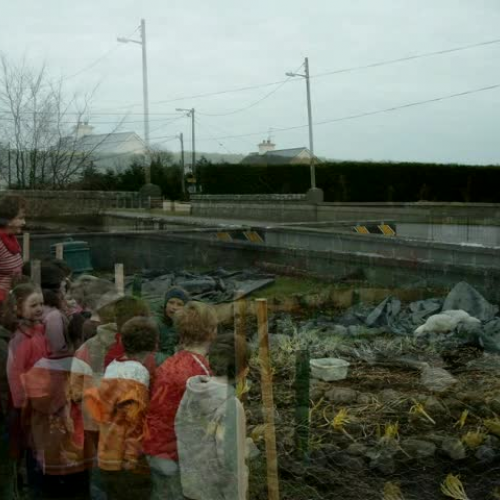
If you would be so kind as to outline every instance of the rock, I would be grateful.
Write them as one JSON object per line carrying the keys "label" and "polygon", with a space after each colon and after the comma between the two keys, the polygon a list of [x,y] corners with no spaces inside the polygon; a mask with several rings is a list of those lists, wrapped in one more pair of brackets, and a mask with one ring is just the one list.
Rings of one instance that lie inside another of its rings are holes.
{"label": "rock", "polygon": [[422,440],[410,438],[403,441],[401,444],[402,447],[405,451],[409,455],[414,458],[419,459],[430,457],[434,455],[436,450],[436,446],[434,443]]}
{"label": "rock", "polygon": [[444,404],[435,397],[431,396],[425,400],[424,405],[425,409],[430,415],[435,416],[439,416],[448,412]]}
{"label": "rock", "polygon": [[445,391],[449,389],[458,382],[450,373],[442,368],[432,367],[427,366],[422,370],[421,374],[420,383],[427,389],[431,391],[440,393]]}
{"label": "rock", "polygon": [[446,455],[453,460],[463,460],[466,456],[466,451],[464,446],[460,439],[451,437],[449,437],[442,442],[441,449]]}
{"label": "rock", "polygon": [[246,441],[246,447],[247,456],[249,460],[253,460],[259,457],[261,453],[260,451],[253,441],[252,438],[247,438]]}
{"label": "rock", "polygon": [[365,462],[361,456],[354,456],[344,452],[340,452],[333,456],[329,465],[331,466],[332,464],[336,466],[354,471],[360,471],[365,469]]}
{"label": "rock", "polygon": [[381,402],[386,403],[402,398],[403,396],[402,394],[392,389],[384,389],[378,394],[378,398]]}
{"label": "rock", "polygon": [[497,449],[500,447],[500,439],[497,437],[492,435],[488,435],[485,439],[484,444],[492,448]]}
{"label": "rock", "polygon": [[330,401],[339,404],[349,404],[355,402],[357,398],[357,392],[353,389],[341,387],[335,387],[325,393],[325,398]]}
{"label": "rock", "polygon": [[358,393],[357,402],[360,404],[364,404],[366,405],[371,404],[374,402],[374,398],[373,394],[369,393],[360,393],[359,395]]}
{"label": "rock", "polygon": [[332,335],[342,336],[346,336],[348,334],[348,330],[345,326],[341,325],[334,325],[332,329],[329,333]]}
{"label": "rock", "polygon": [[371,450],[366,454],[370,460],[370,468],[378,471],[386,475],[390,475],[394,473],[396,469],[396,466],[394,458],[394,452],[386,448],[378,450]]}
{"label": "rock", "polygon": [[493,462],[496,458],[497,454],[494,449],[489,446],[485,445],[481,445],[477,450],[475,454],[475,456],[481,463],[488,464]]}
{"label": "rock", "polygon": [[330,385],[326,382],[322,381],[312,378],[310,380],[310,398],[315,402],[319,401],[323,397],[325,396],[325,392],[329,391]]}
{"label": "rock", "polygon": [[460,282],[454,287],[445,299],[442,310],[444,311],[451,310],[464,310],[472,316],[484,322],[492,320],[498,312],[499,307],[491,304],[476,290],[466,282]]}
{"label": "rock", "polygon": [[500,356],[496,355],[491,355],[485,354],[481,357],[473,360],[467,363],[467,370],[471,371],[492,372],[496,373],[500,372]]}
{"label": "rock", "polygon": [[442,443],[449,437],[446,436],[437,432],[435,433],[427,433],[425,436],[425,440],[429,441],[441,448],[442,447]]}
{"label": "rock", "polygon": [[351,455],[358,456],[365,456],[367,452],[368,448],[364,445],[360,443],[351,443],[346,450],[347,453]]}

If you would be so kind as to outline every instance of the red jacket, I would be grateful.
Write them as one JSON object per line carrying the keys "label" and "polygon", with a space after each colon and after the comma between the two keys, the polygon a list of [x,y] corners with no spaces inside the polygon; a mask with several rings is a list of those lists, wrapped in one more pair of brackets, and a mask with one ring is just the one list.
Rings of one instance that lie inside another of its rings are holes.
{"label": "red jacket", "polygon": [[25,393],[21,380],[21,376],[26,373],[42,358],[48,355],[47,343],[44,333],[44,326],[41,324],[30,325],[26,324],[21,324],[18,328],[9,344],[9,348],[7,366],[7,375],[14,408],[19,409],[25,405],[26,400]]}
{"label": "red jacket", "polygon": [[30,422],[32,441],[37,460],[47,475],[64,475],[83,471],[92,465],[92,455],[90,446],[84,447],[84,431],[81,404],[86,379],[92,377],[92,371],[86,363],[68,355],[60,357],[42,358],[22,378],[30,407]]}
{"label": "red jacket", "polygon": [[167,359],[157,370],[152,387],[150,404],[146,419],[143,447],[145,454],[178,461],[177,445],[174,426],[176,414],[186,388],[187,380],[193,376],[202,375],[211,375],[207,359],[200,355],[184,350]]}

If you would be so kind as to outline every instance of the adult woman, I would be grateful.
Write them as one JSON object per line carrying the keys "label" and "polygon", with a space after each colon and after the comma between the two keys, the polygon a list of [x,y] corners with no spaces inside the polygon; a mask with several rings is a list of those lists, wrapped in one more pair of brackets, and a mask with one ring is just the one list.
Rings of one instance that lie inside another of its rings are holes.
{"label": "adult woman", "polygon": [[0,198],[0,303],[4,300],[10,290],[11,286],[12,278],[17,275],[21,274],[23,265],[21,248],[16,236],[20,234],[25,224],[25,201],[22,197],[14,195],[8,195]]}

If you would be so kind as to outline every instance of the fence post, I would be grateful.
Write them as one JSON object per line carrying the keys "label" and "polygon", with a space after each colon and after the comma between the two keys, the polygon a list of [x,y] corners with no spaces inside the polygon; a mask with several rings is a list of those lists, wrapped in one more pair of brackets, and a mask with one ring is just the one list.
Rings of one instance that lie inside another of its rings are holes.
{"label": "fence post", "polygon": [[33,260],[30,267],[31,273],[31,278],[32,282],[39,286],[41,285],[41,264],[40,260]]}
{"label": "fence post", "polygon": [[279,488],[278,469],[274,415],[274,409],[272,379],[272,373],[270,360],[268,326],[268,320],[267,299],[256,299],[258,327],[259,343],[259,354],[261,374],[263,407],[265,431],[264,431],[266,447],[267,478],[268,488],[268,500],[279,500]]}
{"label": "fence post", "polygon": [[55,253],[56,259],[63,260],[64,254],[64,247],[62,243],[59,243],[55,245]]}
{"label": "fence post", "polygon": [[118,294],[123,295],[125,294],[125,290],[124,269],[124,265],[120,263],[116,263],[118,264],[115,264],[115,284],[117,291]]}
{"label": "fence post", "polygon": [[30,233],[26,231],[23,235],[23,261],[27,263],[30,259]]}
{"label": "fence post", "polygon": [[310,424],[309,417],[309,398],[310,376],[310,358],[308,350],[300,350],[296,352],[296,379],[295,383],[296,397],[296,410],[295,414],[296,426],[296,439],[297,449],[307,463],[309,457],[309,428]]}

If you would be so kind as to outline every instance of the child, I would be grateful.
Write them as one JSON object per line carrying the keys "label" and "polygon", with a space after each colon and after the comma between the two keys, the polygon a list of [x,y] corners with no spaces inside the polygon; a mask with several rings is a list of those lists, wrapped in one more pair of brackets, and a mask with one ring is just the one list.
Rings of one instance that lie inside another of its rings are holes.
{"label": "child", "polygon": [[174,354],[178,343],[179,338],[174,325],[174,317],[177,312],[181,310],[190,299],[188,292],[180,287],[172,287],[166,292],[161,316],[158,322],[160,333],[160,337],[159,348],[155,356],[156,365],[160,366],[166,359]]}
{"label": "child", "polygon": [[179,335],[179,341],[182,349],[173,356],[169,358],[157,369],[151,392],[151,401],[146,420],[144,447],[151,468],[152,488],[151,500],[183,500],[178,463],[177,445],[174,425],[176,413],[185,390],[187,379],[197,375],[211,375],[206,356],[211,342],[217,337],[217,317],[213,307],[197,302],[190,302],[175,316],[174,323]]}
{"label": "child", "polygon": [[28,476],[28,482],[33,488],[34,484],[33,469],[34,471],[33,456],[29,435],[29,412],[26,406],[27,401],[25,392],[22,382],[22,377],[42,358],[46,356],[48,351],[43,326],[41,322],[43,314],[43,298],[41,290],[36,286],[30,283],[24,283],[17,286],[11,290],[5,303],[2,318],[2,325],[14,334],[8,345],[7,362],[6,370],[10,394],[11,405],[9,409],[8,424],[9,440],[11,457],[17,460],[25,453]]}
{"label": "child", "polygon": [[[117,328],[118,332],[115,337],[115,341],[109,348],[104,360],[104,366],[106,367],[113,361],[123,356],[125,352],[123,344],[122,344],[120,331],[124,324],[133,317],[149,317],[150,313],[149,308],[145,302],[135,297],[127,296],[123,296],[116,304],[116,308],[115,308]],[[147,360],[146,365],[152,374],[155,370],[153,355],[151,355]]]}
{"label": "child", "polygon": [[47,346],[44,334],[44,328],[41,322],[43,315],[43,296],[41,290],[33,284],[26,283],[15,287],[9,294],[6,306],[7,310],[4,316],[5,325],[9,331],[15,331],[14,335],[9,344],[7,366],[7,372],[10,391],[14,408],[19,411],[24,407],[26,400],[24,391],[21,381],[21,376],[29,371],[39,359],[47,355]]}
{"label": "child", "polygon": [[189,379],[175,421],[183,494],[190,500],[245,500],[248,484],[248,472],[245,463],[246,437],[244,408],[236,396],[234,385],[239,377],[246,375],[250,351],[245,351],[242,361],[244,365],[237,374],[234,333],[220,335],[211,346],[209,352],[211,369],[214,376],[201,375]]}
{"label": "child", "polygon": [[29,405],[32,443],[34,447],[35,466],[34,471],[37,481],[37,486],[41,493],[51,498],[63,496],[87,500],[89,496],[89,481],[88,470],[92,464],[92,451],[84,448],[84,432],[81,405],[83,389],[92,375],[91,369],[87,364],[73,357],[75,339],[69,336],[60,351],[51,351],[47,356],[40,359],[22,378]]}
{"label": "child", "polygon": [[158,330],[154,322],[147,318],[137,317],[128,321],[122,328],[122,338],[125,354],[112,362],[107,368],[99,388],[94,388],[87,391],[85,395],[86,406],[94,419],[100,423],[100,431],[98,451],[99,468],[103,471],[103,477],[108,500],[145,498],[148,493],[139,488],[143,483],[141,476],[128,472],[137,467],[141,451],[145,416],[147,407],[150,376],[143,364],[144,359],[156,348],[158,337]]}

